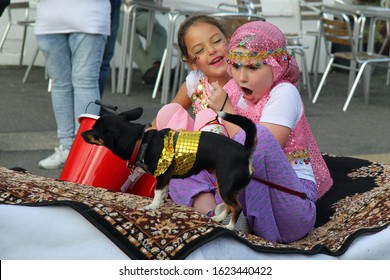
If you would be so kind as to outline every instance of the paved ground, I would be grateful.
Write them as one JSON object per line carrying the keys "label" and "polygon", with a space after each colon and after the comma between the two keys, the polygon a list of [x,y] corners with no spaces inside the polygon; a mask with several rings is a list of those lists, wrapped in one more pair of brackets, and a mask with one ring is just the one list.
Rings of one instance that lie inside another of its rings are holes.
{"label": "paved ground", "polygon": [[[347,74],[342,72],[334,72],[327,83],[316,104],[312,104],[308,98],[306,92],[302,91],[307,116],[320,147],[323,152],[347,156],[354,156],[373,160],[390,162],[390,86],[385,85],[385,72],[379,69],[374,72],[371,88],[369,105],[365,105],[363,101],[361,87],[359,86],[347,112],[343,112],[342,108],[346,98],[347,82]],[[58,146],[56,135],[56,127],[51,105],[50,95],[47,91],[47,82],[44,77],[44,69],[40,67],[34,67],[26,83],[21,83],[25,69],[14,66],[0,66],[0,166],[11,167],[19,166],[25,168],[35,174],[55,178],[59,177],[61,170],[42,170],[37,167],[38,161],[51,154],[54,146]],[[112,94],[110,88],[110,82],[107,83],[107,90],[102,101],[118,106],[121,112],[139,106],[144,107],[144,114],[141,121],[146,122],[152,120],[160,107],[159,96],[155,99],[151,98],[153,87],[142,85],[139,72],[135,72],[132,96]]]}

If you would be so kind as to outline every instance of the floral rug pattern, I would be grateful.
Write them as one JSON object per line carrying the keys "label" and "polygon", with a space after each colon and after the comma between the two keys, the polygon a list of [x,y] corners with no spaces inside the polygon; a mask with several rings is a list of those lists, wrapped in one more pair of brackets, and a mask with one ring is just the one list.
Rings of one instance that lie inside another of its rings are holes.
{"label": "floral rug pattern", "polygon": [[255,250],[260,252],[313,254],[320,253],[331,255],[340,255],[344,253],[353,239],[366,231],[378,231],[386,227],[390,222],[390,163],[371,163],[352,170],[346,175],[351,182],[364,178],[370,178],[374,184],[370,191],[355,194],[339,200],[333,204],[334,213],[326,223],[314,229],[304,238],[298,241],[287,244],[272,243],[254,235],[238,231],[231,231],[226,229],[220,224],[188,207],[177,205],[169,201],[158,209],[153,211],[145,210],[141,208],[149,203],[151,199],[124,193],[115,193],[105,189],[64,182],[0,167],[0,204],[10,204],[35,206],[46,205],[66,205],[72,207],[98,228],[131,258],[136,259],[183,259],[190,253],[197,248],[221,235],[229,235],[246,244]]}

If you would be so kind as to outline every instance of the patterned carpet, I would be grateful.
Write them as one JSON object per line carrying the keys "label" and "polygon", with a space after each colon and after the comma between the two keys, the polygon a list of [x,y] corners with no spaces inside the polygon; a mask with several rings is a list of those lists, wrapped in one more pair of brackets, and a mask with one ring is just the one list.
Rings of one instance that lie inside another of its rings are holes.
{"label": "patterned carpet", "polygon": [[150,199],[129,194],[112,192],[104,189],[63,182],[23,172],[19,172],[0,167],[0,204],[11,204],[35,206],[52,205],[66,205],[75,209],[109,238],[132,259],[183,259],[200,246],[222,235],[230,235],[258,252],[316,254],[321,253],[335,256],[343,254],[354,239],[365,232],[373,232],[383,230],[390,222],[390,164],[372,162],[358,159],[326,155],[325,159],[336,183],[328,193],[317,202],[318,214],[316,227],[304,239],[288,244],[272,243],[254,235],[238,231],[230,231],[190,208],[169,202],[157,210],[151,211],[142,210],[142,206],[149,203]]}

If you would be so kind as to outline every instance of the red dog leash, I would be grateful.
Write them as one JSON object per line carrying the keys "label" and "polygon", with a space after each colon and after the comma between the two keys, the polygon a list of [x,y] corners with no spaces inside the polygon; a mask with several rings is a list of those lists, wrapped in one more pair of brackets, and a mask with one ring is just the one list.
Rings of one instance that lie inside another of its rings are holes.
{"label": "red dog leash", "polygon": [[252,179],[253,179],[270,187],[289,194],[297,196],[303,199],[305,199],[307,198],[307,194],[303,192],[301,192],[285,187],[256,177],[252,177]]}

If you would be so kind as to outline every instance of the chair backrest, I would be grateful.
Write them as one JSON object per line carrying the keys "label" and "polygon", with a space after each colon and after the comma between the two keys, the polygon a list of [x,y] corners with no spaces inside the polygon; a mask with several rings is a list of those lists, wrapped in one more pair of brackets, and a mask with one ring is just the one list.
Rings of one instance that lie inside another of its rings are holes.
{"label": "chair backrest", "polygon": [[[353,16],[342,13],[322,13],[321,20],[321,29],[322,35],[325,40],[326,44],[326,49],[329,56],[332,52],[331,49],[332,44],[337,44],[350,47],[346,49],[352,53],[354,59],[357,60],[356,54],[360,47],[360,33],[355,33],[360,31],[360,24],[359,19]],[[355,21],[351,22],[351,17]]]}
{"label": "chair backrest", "polygon": [[260,20],[265,21],[264,17],[260,16],[262,15],[247,13],[215,13],[210,15],[217,19],[224,29],[228,37],[232,37],[231,36],[238,27],[248,22]]}
{"label": "chair backrest", "polygon": [[347,46],[351,46],[350,29],[349,24],[347,21],[334,18],[335,19],[331,19],[323,18],[322,21],[322,25],[324,37],[328,42]]}
{"label": "chair backrest", "polygon": [[[29,20],[29,11],[30,5],[28,0],[23,2],[18,2],[12,3],[7,7],[8,13],[9,21],[11,24],[15,24],[18,22],[16,22],[17,20],[13,17],[13,13],[19,11],[24,12],[24,19],[22,20]],[[20,17],[17,17],[19,22]]]}

